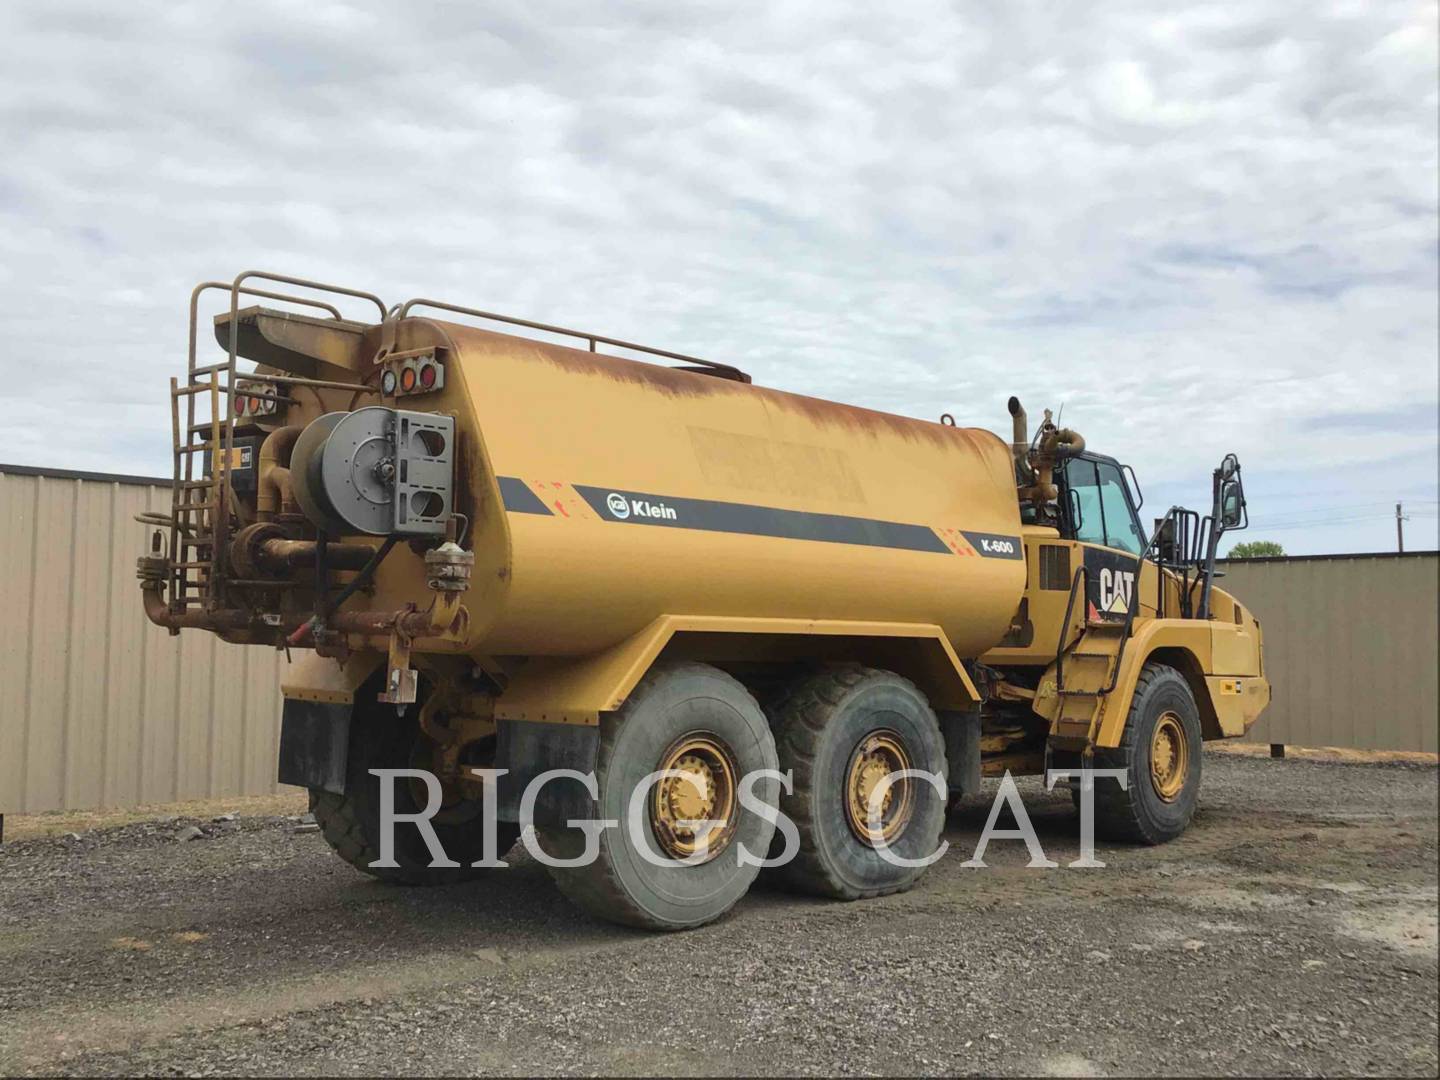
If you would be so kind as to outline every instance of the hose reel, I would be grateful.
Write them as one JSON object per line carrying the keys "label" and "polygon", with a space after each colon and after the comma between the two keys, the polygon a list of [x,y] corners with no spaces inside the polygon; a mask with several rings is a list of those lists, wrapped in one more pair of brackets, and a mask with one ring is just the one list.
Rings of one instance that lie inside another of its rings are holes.
{"label": "hose reel", "polygon": [[291,458],[291,482],[295,500],[312,523],[332,536],[360,533],[376,535],[443,535],[453,507],[454,417],[373,406],[350,412],[327,413],[309,424],[296,441]]}

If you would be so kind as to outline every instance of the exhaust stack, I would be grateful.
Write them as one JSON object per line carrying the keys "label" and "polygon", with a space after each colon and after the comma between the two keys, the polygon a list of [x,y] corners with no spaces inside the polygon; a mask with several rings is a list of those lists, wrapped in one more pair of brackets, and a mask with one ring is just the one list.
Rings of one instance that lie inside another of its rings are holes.
{"label": "exhaust stack", "polygon": [[1028,461],[1029,443],[1027,414],[1017,396],[1011,396],[1008,400],[1008,410],[1012,418],[1012,451],[1017,472],[1017,478],[1028,482],[1033,480],[1033,472]]}

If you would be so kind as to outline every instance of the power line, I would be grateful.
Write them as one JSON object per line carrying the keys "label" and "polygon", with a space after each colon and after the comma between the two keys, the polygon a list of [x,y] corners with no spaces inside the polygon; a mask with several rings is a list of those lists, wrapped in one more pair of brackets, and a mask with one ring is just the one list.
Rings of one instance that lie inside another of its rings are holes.
{"label": "power line", "polygon": [[[1350,514],[1358,511],[1389,512],[1394,505],[1394,501],[1388,500],[1383,502],[1343,504],[1321,507],[1312,507],[1301,510],[1284,511],[1264,515],[1263,520],[1279,523],[1308,520],[1323,517],[1332,517],[1338,513]],[[1435,500],[1405,500],[1406,505],[1424,504]]]}
{"label": "power line", "polygon": [[[1384,519],[1393,520],[1393,514],[1370,514],[1317,520],[1312,522],[1292,523],[1277,525],[1268,525],[1251,521],[1248,529],[1266,532],[1289,531],[1300,529],[1319,529],[1335,526],[1378,521]],[[1406,514],[1407,518],[1428,518],[1437,517],[1435,513],[1411,512]]]}

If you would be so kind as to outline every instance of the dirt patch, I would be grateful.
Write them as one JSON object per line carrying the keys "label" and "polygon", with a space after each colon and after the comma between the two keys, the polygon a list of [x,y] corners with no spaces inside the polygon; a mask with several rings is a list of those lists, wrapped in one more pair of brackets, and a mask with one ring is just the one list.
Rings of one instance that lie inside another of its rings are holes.
{"label": "dirt patch", "polygon": [[307,810],[308,796],[302,791],[288,789],[285,793],[263,796],[238,796],[160,804],[147,804],[128,808],[54,812],[28,815],[6,814],[4,837],[6,843],[35,838],[88,832],[138,823],[187,818],[209,819],[227,814],[242,816],[278,816],[302,814]]}
{"label": "dirt patch", "polygon": [[[1302,760],[1362,764],[1379,764],[1390,765],[1401,764],[1433,767],[1440,763],[1440,754],[1415,751],[1364,750],[1342,747],[1301,747],[1285,744],[1285,757]],[[1271,757],[1270,744],[1228,741],[1207,745],[1207,752],[1253,757]]]}
{"label": "dirt patch", "polygon": [[1437,921],[1437,894],[1433,889],[1419,895],[1402,893],[1376,897],[1374,903],[1363,908],[1344,912],[1340,920],[1341,932],[1362,941],[1382,944],[1401,954],[1426,959],[1433,964],[1440,949],[1440,925]]}

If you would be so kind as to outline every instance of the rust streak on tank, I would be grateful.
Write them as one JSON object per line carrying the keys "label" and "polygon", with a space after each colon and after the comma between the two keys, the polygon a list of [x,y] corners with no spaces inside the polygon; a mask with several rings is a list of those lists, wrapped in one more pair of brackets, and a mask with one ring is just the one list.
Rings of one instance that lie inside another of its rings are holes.
{"label": "rust streak on tank", "polygon": [[568,373],[609,379],[644,387],[671,398],[705,397],[726,394],[759,396],[767,405],[803,416],[811,421],[873,436],[884,433],[908,440],[922,440],[943,448],[955,447],[958,441],[969,451],[979,449],[981,439],[993,440],[997,437],[985,430],[945,426],[940,423],[902,416],[684,370],[602,353],[594,353],[461,325],[437,322],[450,336],[463,343],[468,338],[481,347],[503,348],[513,356],[530,358],[557,366]]}

